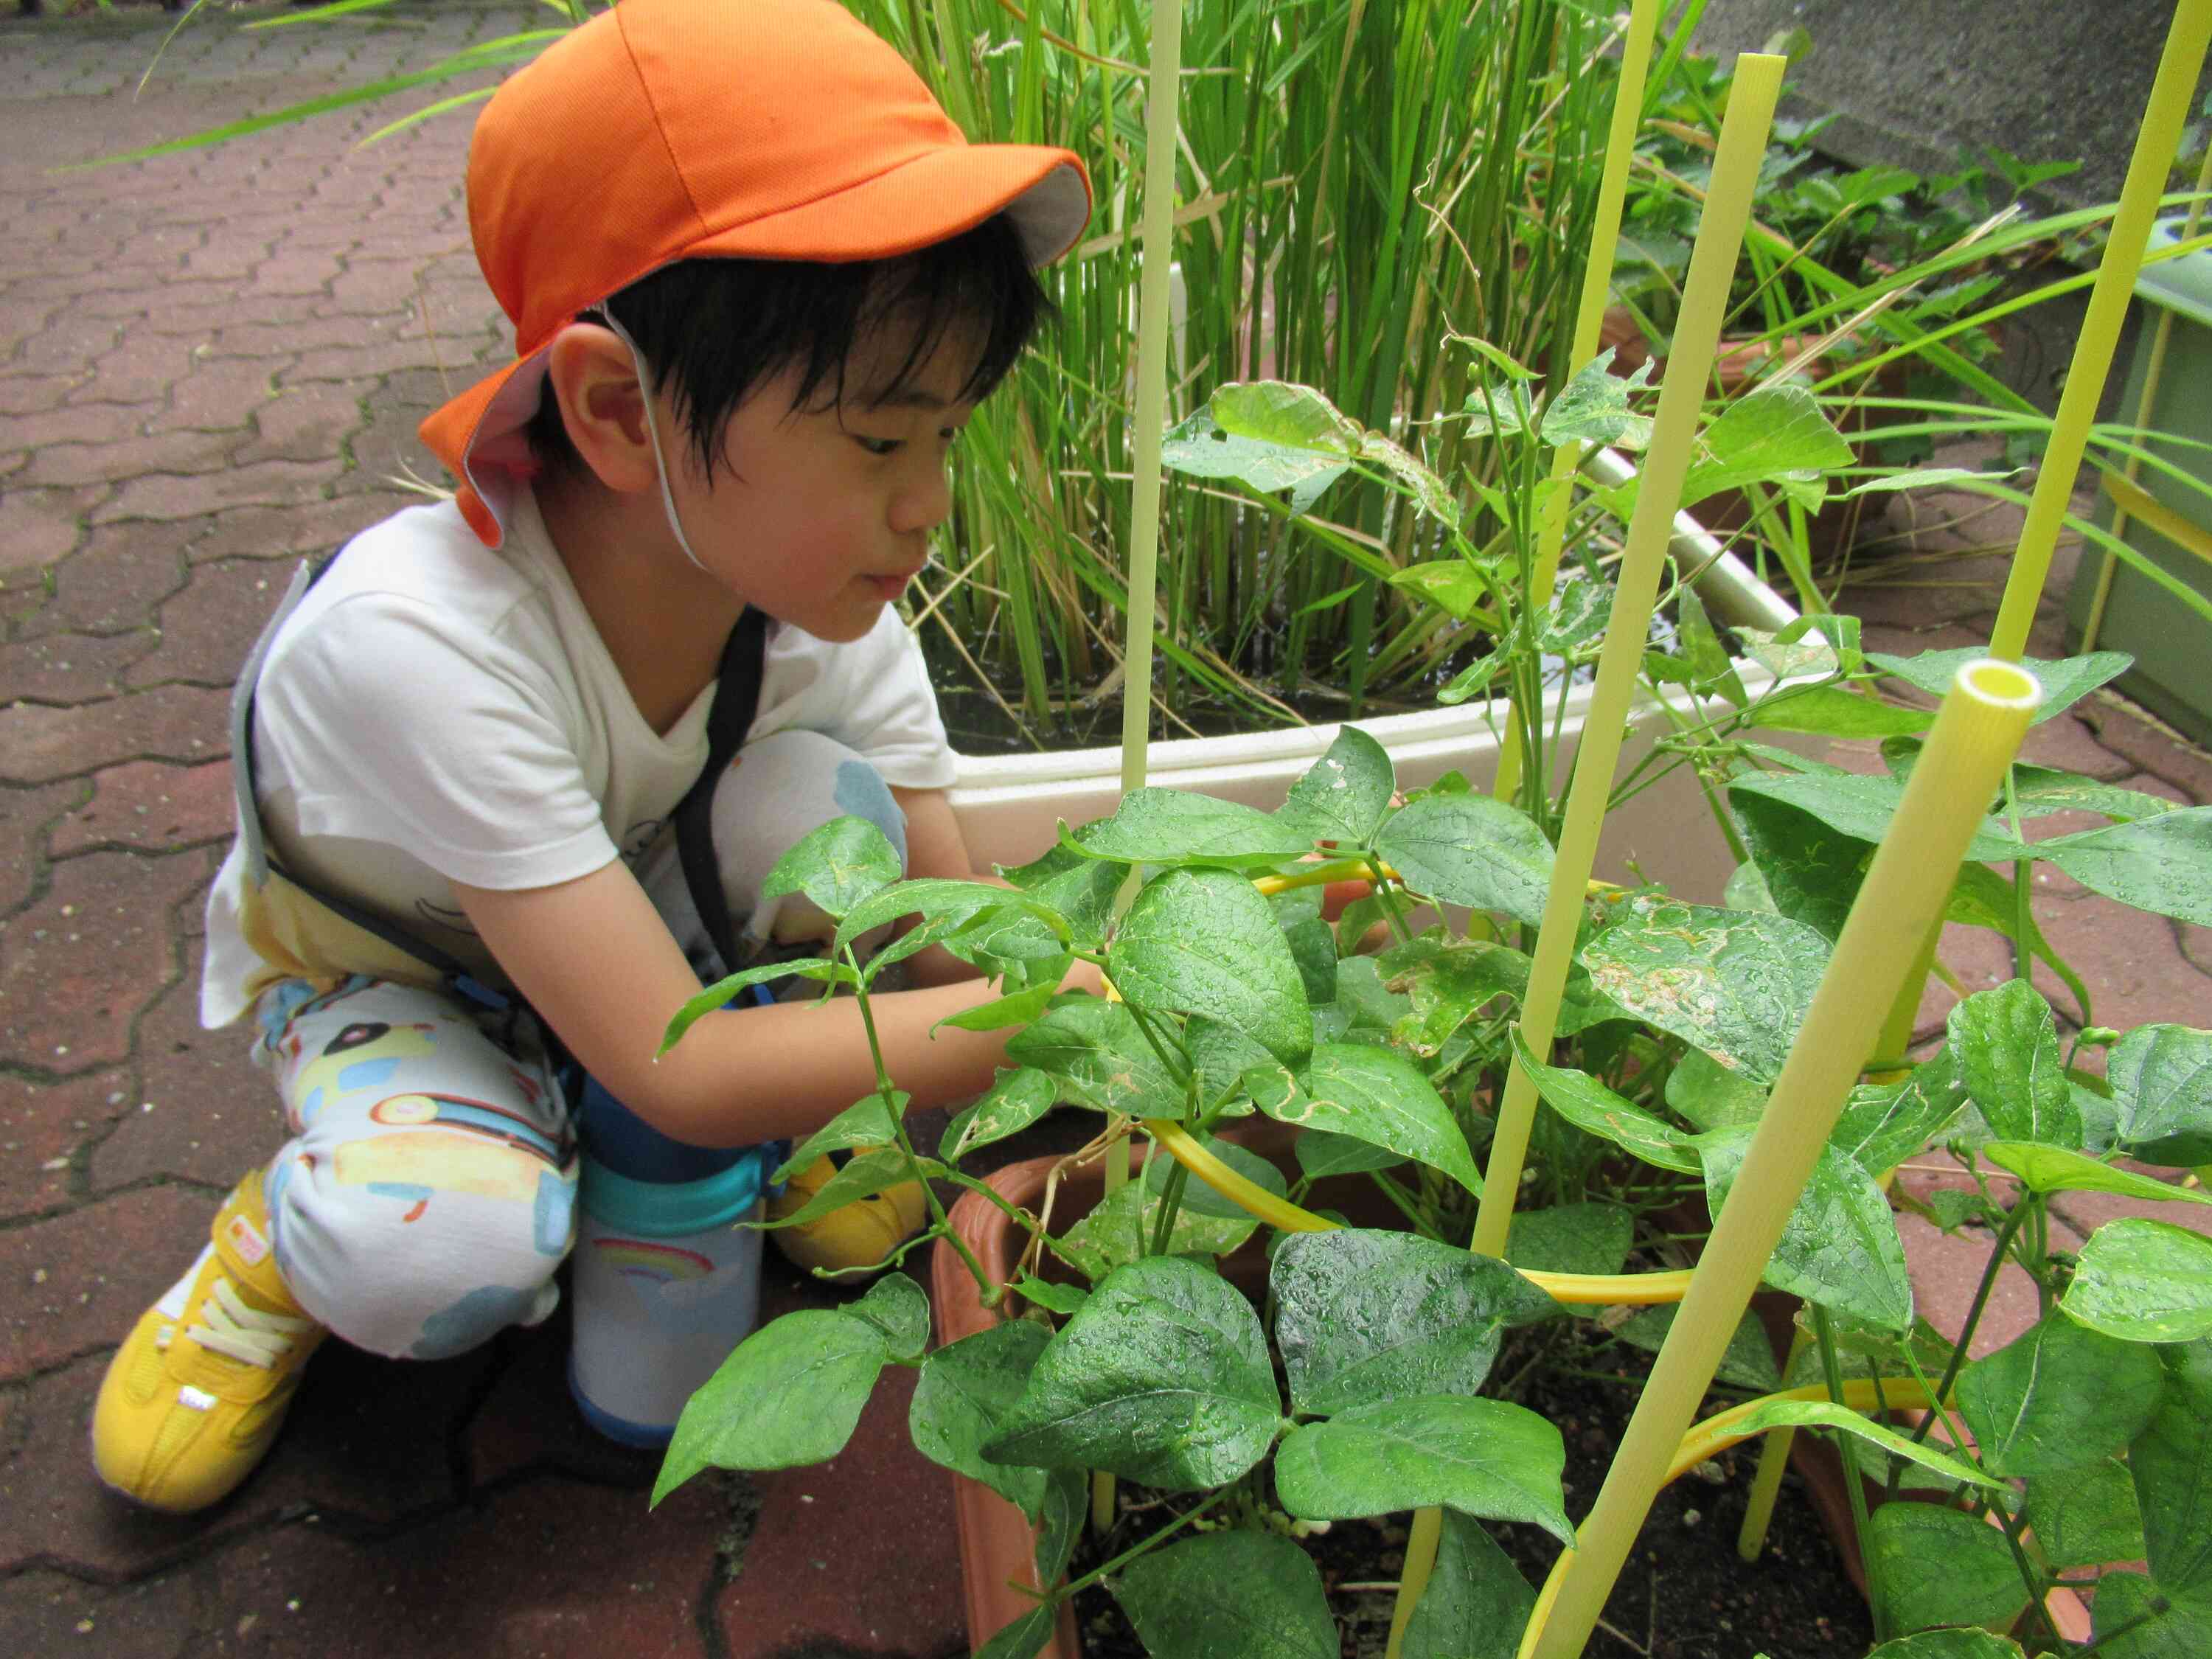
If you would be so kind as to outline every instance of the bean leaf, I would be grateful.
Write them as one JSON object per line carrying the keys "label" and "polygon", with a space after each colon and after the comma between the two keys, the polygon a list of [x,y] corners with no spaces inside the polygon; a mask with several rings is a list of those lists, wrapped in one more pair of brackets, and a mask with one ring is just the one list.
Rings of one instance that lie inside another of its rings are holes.
{"label": "bean leaf", "polygon": [[1307,1553],[1289,1539],[1253,1529],[1239,1528],[1184,1538],[1133,1560],[1119,1574],[1115,1593],[1147,1653],[1207,1656],[1211,1659],[1337,1659],[1339,1638],[1318,1568]]}
{"label": "bean leaf", "polygon": [[1389,810],[1395,785],[1394,768],[1388,754],[1372,737],[1353,726],[1343,726],[1323,757],[1292,785],[1284,806],[1275,814],[1277,823],[1316,841],[1335,841],[1347,848],[1365,848]]}
{"label": "bean leaf", "polygon": [[1276,1334],[1295,1410],[1324,1415],[1365,1402],[1432,1395],[1475,1395],[1495,1358],[1504,1329],[1558,1315],[1559,1304],[1504,1262],[1403,1233],[1346,1229],[1288,1236],[1276,1251],[1270,1281],[1279,1310]]}
{"label": "bean leaf", "polygon": [[2118,1110],[2118,1139],[2135,1156],[2153,1163],[2189,1166],[2212,1161],[2212,1032],[2175,1024],[2156,1024],[2139,1027],[2121,1039],[2110,1054],[2106,1073]]}
{"label": "bean leaf", "polygon": [[1243,877],[1223,872],[1184,870],[1168,872],[1141,890],[1109,948],[1109,974],[1126,1000],[1143,1009],[1204,1016],[1242,1030],[1288,1066],[1303,1065],[1311,1048],[1311,1017],[1297,963],[1267,902]]}
{"label": "bean leaf", "polygon": [[867,819],[848,815],[823,824],[798,842],[779,859],[762,884],[761,896],[763,901],[795,893],[803,895],[831,917],[840,919],[867,896],[900,879],[904,860],[879,829]]}
{"label": "bean leaf", "polygon": [[1537,1597],[1513,1559],[1474,1521],[1449,1510],[1443,1510],[1435,1566],[1406,1631],[1403,1659],[1513,1659]]}
{"label": "bean leaf", "polygon": [[2123,1449],[2149,1421],[2157,1408],[2165,1378],[2155,1353],[2147,1347],[2105,1336],[2054,1311],[2003,1347],[1965,1366],[1958,1380],[1958,1404],[1988,1468],[1997,1475],[2032,1477],[2090,1462]]}
{"label": "bean leaf", "polygon": [[811,1309],[787,1315],[758,1329],[739,1344],[683,1408],[653,1492],[653,1505],[704,1467],[773,1470],[826,1461],[843,1449],[884,1366],[890,1360],[884,1333],[875,1324],[841,1310]]}
{"label": "bean leaf", "polygon": [[1563,1441],[1553,1424],[1524,1407],[1492,1399],[1438,1395],[1357,1406],[1322,1422],[1296,1428],[1283,1442],[1275,1462],[1276,1494],[1292,1516],[1309,1520],[1372,1516],[1418,1507],[1441,1505],[1483,1518],[1533,1522],[1566,1543],[1575,1535],[1562,1507]]}
{"label": "bean leaf", "polygon": [[[1911,1324],[1912,1291],[1902,1243],[1885,1194],[1866,1169],[1826,1145],[1788,1218],[1764,1274],[1767,1284],[1893,1331],[1904,1331]],[[1701,1134],[1695,1144],[1703,1156],[1711,1213],[1721,1216],[1753,1132],[1738,1127]]]}
{"label": "bean leaf", "polygon": [[1638,905],[1632,915],[1593,937],[1580,951],[1595,989],[1638,1018],[1685,1039],[1726,1066],[1768,1083],[1778,1076],[1791,1042],[1802,1024],[1828,957],[1830,943],[1814,929],[1782,917],[1669,902]]}
{"label": "bean leaf", "polygon": [[2003,1625],[2024,1608],[2029,1596],[2002,1531],[1966,1512],[1934,1504],[1895,1501],[1880,1505],[1869,1515],[1866,1534],[1869,1575],[1891,1627],[1914,1628],[1935,1625]]}
{"label": "bean leaf", "polygon": [[939,1158],[947,1164],[955,1164],[970,1152],[1021,1131],[1049,1111],[1059,1097],[1053,1079],[1044,1072],[1026,1066],[997,1072],[990,1088],[971,1105],[960,1112],[949,1121],[939,1146]]}
{"label": "bean leaf", "polygon": [[1948,1018],[1949,1044],[1968,1096],[1996,1136],[2006,1140],[2033,1140],[2071,1149],[2081,1144],[2082,1126],[2068,1081],[2051,1007],[2026,980],[2018,979],[1968,996],[1953,1008]]}
{"label": "bean leaf", "polygon": [[998,1462],[1102,1469],[1168,1490],[1191,1491],[1226,1484],[1255,1466],[1272,1445],[1280,1420],[1280,1404],[1260,1322],[1250,1304],[1212,1270],[1177,1256],[1153,1256],[1119,1268],[1103,1280],[1041,1355],[1000,1433],[983,1446],[986,1459]]}
{"label": "bean leaf", "polygon": [[2192,1342],[2212,1333],[2212,1240],[2178,1226],[2139,1218],[2123,1217],[2100,1226],[2082,1246],[2075,1278],[2060,1299],[2063,1310],[2087,1327],[2125,1341],[2163,1344]]}
{"label": "bean leaf", "polygon": [[1425,896],[1533,923],[1541,922],[1553,863],[1553,850],[1534,823],[1516,808],[1483,795],[1454,793],[1427,796],[1414,801],[1389,818],[1377,836],[1377,850],[1413,890]]}
{"label": "bean leaf", "polygon": [[1208,866],[1245,870],[1264,868],[1311,850],[1311,839],[1296,829],[1249,806],[1190,792],[1147,787],[1127,793],[1113,817],[1088,825],[1078,837],[1063,833],[1063,843],[1089,859],[1167,866]]}
{"label": "bean leaf", "polygon": [[935,1351],[924,1361],[909,1408],[909,1431],[915,1449],[941,1466],[981,1482],[1020,1508],[1034,1524],[1040,1516],[1048,1477],[1044,1468],[991,1462],[981,1455],[981,1448],[996,1432],[1022,1392],[1036,1361],[1049,1339],[1049,1331],[1033,1322],[1017,1320],[1001,1323]]}
{"label": "bean leaf", "polygon": [[1314,1048],[1310,1066],[1303,1080],[1279,1066],[1247,1073],[1246,1085],[1261,1111],[1281,1121],[1351,1137],[1441,1170],[1477,1196],[1482,1187],[1464,1135],[1432,1085],[1412,1062],[1389,1050],[1361,1043],[1323,1042]]}
{"label": "bean leaf", "polygon": [[1073,996],[1007,1040],[1006,1054],[1016,1065],[1041,1070],[1060,1082],[1070,1099],[1102,1111],[1180,1119],[1185,1112],[1183,1085],[1167,1070],[1126,1005],[1085,995]]}

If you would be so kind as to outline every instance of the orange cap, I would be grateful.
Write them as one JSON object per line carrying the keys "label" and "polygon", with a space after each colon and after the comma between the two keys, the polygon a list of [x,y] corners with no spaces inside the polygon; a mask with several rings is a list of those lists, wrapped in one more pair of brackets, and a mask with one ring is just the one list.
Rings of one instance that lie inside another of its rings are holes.
{"label": "orange cap", "polygon": [[684,258],[720,257],[840,262],[897,257],[946,240],[1007,211],[1033,265],[1050,262],[1073,245],[1090,217],[1090,185],[1079,158],[1063,149],[969,143],[901,55],[834,0],[623,0],[561,40],[499,88],[474,128],[466,184],[473,240],[483,275],[516,330],[517,361],[444,405],[422,423],[419,434],[459,479],[460,510],[488,545],[500,544],[504,506],[531,462],[520,430],[537,409],[550,342],[577,314],[660,267]]}

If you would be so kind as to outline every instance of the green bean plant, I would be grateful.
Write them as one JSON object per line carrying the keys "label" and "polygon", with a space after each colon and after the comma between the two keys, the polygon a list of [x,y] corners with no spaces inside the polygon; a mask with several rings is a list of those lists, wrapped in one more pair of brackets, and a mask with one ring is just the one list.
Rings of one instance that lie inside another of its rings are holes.
{"label": "green bean plant", "polygon": [[[1514,1654],[1537,1593],[1492,1535],[1503,1525],[1571,1541],[1559,1429],[1504,1392],[1503,1349],[1544,1364],[1663,1340],[1671,1310],[1648,1291],[1695,1249],[1696,1213],[1717,1214],[1917,752],[1926,712],[1869,691],[1947,684],[1959,653],[1867,654],[1848,619],[1807,619],[1730,657],[1691,602],[1646,658],[1663,759],[1698,771],[1741,865],[1721,905],[1692,902],[1651,884],[1592,890],[1553,1050],[1518,1049],[1544,1099],[1507,1264],[1465,1248],[1551,874],[1561,731],[1527,728],[1545,785],[1499,802],[1457,777],[1407,793],[1375,738],[1349,726],[1276,811],[1147,788],[997,884],[900,878],[896,855],[869,825],[840,819],[789,851],[765,890],[804,892],[839,923],[822,957],[740,973],[678,1013],[668,1042],[757,979],[794,972],[866,999],[889,962],[935,944],[977,965],[1000,993],[960,1023],[1011,1030],[1008,1069],[925,1149],[878,1051],[878,1087],[792,1155],[858,1149],[793,1224],[907,1180],[939,1183],[1003,1212],[1030,1243],[1010,1277],[975,1260],[933,1192],[930,1225],[882,1266],[931,1243],[960,1257],[1000,1324],[932,1351],[922,1292],[894,1273],[850,1303],[789,1315],[748,1337],[684,1410],[655,1496],[708,1467],[781,1468],[837,1455],[886,1365],[919,1368],[908,1423],[917,1449],[1018,1504],[1035,1522],[1040,1601],[1002,1631],[972,1632],[988,1659],[1034,1655],[1068,1595],[1102,1583],[1153,1654],[1336,1655],[1341,1634],[1301,1534],[1333,1520],[1443,1506],[1444,1541],[1400,1650],[1415,1659]],[[2101,1653],[2197,1652],[2212,1632],[2212,1473],[2198,1427],[2212,1380],[2212,1239],[2157,1222],[2114,1221],[2069,1255],[2047,1224],[2070,1193],[2115,1192],[2202,1205],[2203,1194],[2148,1169],[2212,1159],[2212,1032],[2163,1024],[2123,1034],[2093,1026],[2092,993],[2038,931],[2024,901],[2038,863],[2139,908],[2212,924],[2212,811],[2021,764],[1959,872],[1948,915],[2010,939],[2023,976],[1961,1000],[1932,1056],[1873,1055],[1763,1276],[1803,1303],[1808,1341],[1788,1376],[1748,1320],[1721,1382],[1753,1398],[1692,1431],[1686,1462],[1777,1426],[1812,1425],[1852,1443],[1875,1499],[1862,1528],[1886,1659],[2078,1651],[2042,1620],[2044,1592],[2113,1560],[2096,1601]],[[1515,685],[1545,709],[1592,631],[1575,582],[1535,614],[1514,600],[1535,458],[1566,436],[1634,446],[1642,386],[1587,364],[1553,392],[1495,348],[1466,346],[1484,368],[1470,408],[1508,458],[1475,522],[1427,462],[1297,386],[1223,387],[1170,450],[1273,512],[1309,511],[1333,486],[1372,485],[1420,524],[1440,569],[1401,588],[1483,626],[1496,667],[1467,671],[1468,695]],[[1946,1228],[1991,1227],[1993,1263],[2026,1266],[2045,1305],[2029,1336],[1979,1360],[1918,1319],[1885,1176],[1932,1147],[1948,1149],[1972,1184],[1902,1200]],[[1096,1119],[1077,1161],[1134,1158],[1141,1172],[1072,1224],[1016,1206],[980,1177],[991,1148],[1058,1108]],[[1756,479],[1811,495],[1835,438],[1802,387],[1775,386],[1705,428],[1692,478]],[[1064,1583],[1096,1472],[1158,1494],[1092,1547],[1095,1565]],[[1803,731],[1885,736],[1886,776],[1853,775],[1762,739]],[[2100,654],[2033,665],[2054,715],[2125,665]],[[1268,1243],[1263,1285],[1224,1279],[1221,1260],[1256,1236]],[[2069,988],[2071,1048],[2027,969],[2040,962]],[[2106,827],[2035,840],[2027,824],[2060,809],[2103,816]],[[1263,1118],[1296,1135],[1275,1160],[1237,1144]],[[864,960],[853,941],[902,916],[914,923],[886,953]],[[1111,999],[1060,989],[1076,959],[1102,969]],[[1350,879],[1367,892],[1330,921],[1321,895]]]}

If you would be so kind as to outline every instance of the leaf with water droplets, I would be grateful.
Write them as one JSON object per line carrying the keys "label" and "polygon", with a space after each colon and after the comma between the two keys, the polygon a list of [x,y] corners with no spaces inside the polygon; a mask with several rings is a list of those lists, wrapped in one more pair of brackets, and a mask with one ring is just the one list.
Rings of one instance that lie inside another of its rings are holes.
{"label": "leaf with water droplets", "polygon": [[1168,1490],[1193,1491],[1223,1485],[1242,1475],[1265,1456],[1280,1424],[1280,1402],[1258,1316],[1248,1302],[1212,1269],[1176,1256],[1152,1256],[1119,1268],[1103,1280],[1039,1357],[1023,1395],[983,1453],[992,1462],[1102,1469]]}

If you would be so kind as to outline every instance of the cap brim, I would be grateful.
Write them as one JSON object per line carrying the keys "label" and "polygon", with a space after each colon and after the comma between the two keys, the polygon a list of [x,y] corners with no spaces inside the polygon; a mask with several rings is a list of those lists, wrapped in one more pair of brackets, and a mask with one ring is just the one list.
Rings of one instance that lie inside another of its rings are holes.
{"label": "cap brim", "polygon": [[466,521],[487,546],[500,546],[511,493],[534,471],[519,434],[536,411],[547,366],[547,352],[542,349],[501,368],[435,410],[418,426],[418,434],[458,481],[457,503]]}

